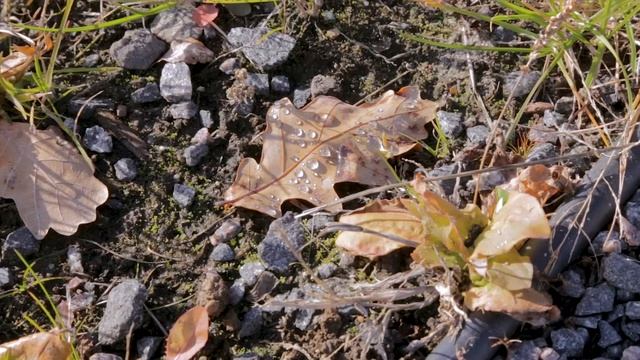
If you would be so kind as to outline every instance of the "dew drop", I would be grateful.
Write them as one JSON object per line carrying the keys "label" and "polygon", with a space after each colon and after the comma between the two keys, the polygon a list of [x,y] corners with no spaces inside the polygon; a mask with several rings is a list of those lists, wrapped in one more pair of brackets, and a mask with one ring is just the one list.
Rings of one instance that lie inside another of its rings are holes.
{"label": "dew drop", "polygon": [[379,108],[376,110],[380,113],[383,113],[384,111],[384,109],[383,108]]}
{"label": "dew drop", "polygon": [[305,165],[308,168],[311,170],[318,170],[320,166],[320,165],[319,161],[315,159],[310,159],[312,160],[307,161]]}
{"label": "dew drop", "polygon": [[274,216],[278,215],[277,214],[277,210],[272,208],[268,210],[269,215]]}
{"label": "dew drop", "polygon": [[273,200],[277,199],[276,198],[276,196],[272,194],[271,193],[270,198]]}
{"label": "dew drop", "polygon": [[306,175],[303,169],[299,169],[295,172],[295,176],[298,178],[305,178]]}
{"label": "dew drop", "polygon": [[289,181],[290,184],[298,184],[299,182],[300,181],[296,178],[291,178]]}
{"label": "dew drop", "polygon": [[296,124],[300,126],[301,125],[304,123],[300,120],[298,120],[297,119]]}
{"label": "dew drop", "polygon": [[311,191],[311,189],[306,185],[301,185],[299,188],[299,189],[301,192],[310,193]]}
{"label": "dew drop", "polygon": [[295,162],[299,162],[300,160],[301,159],[297,156],[293,156],[291,159]]}
{"label": "dew drop", "polygon": [[311,131],[308,131],[308,136],[312,139],[316,139],[318,136],[317,132],[313,130],[309,130]]}
{"label": "dew drop", "polygon": [[258,164],[256,167],[257,172],[258,171],[261,171],[262,170],[262,166]]}
{"label": "dew drop", "polygon": [[417,105],[415,101],[412,101],[408,102],[405,106],[406,108],[410,109],[414,109],[418,106]]}
{"label": "dew drop", "polygon": [[305,179],[304,182],[306,184],[310,184],[310,180],[309,179]]}
{"label": "dew drop", "polygon": [[284,113],[286,115],[288,115],[292,112],[287,108],[285,108]]}
{"label": "dew drop", "polygon": [[319,203],[319,200],[315,197],[311,196],[313,197],[310,197],[310,201],[313,203]]}
{"label": "dew drop", "polygon": [[318,177],[321,175],[317,172],[313,172],[313,175],[317,177]]}
{"label": "dew drop", "polygon": [[275,110],[271,116],[273,120],[277,120],[278,119],[278,115],[276,111]]}
{"label": "dew drop", "polygon": [[295,135],[299,137],[304,137],[305,135],[305,133],[303,129],[299,128],[298,127],[295,131]]}
{"label": "dew drop", "polygon": [[326,161],[331,165],[335,165],[335,161],[331,160]]}
{"label": "dew drop", "polygon": [[298,144],[301,148],[305,148],[307,145],[308,144],[304,141],[300,141]]}
{"label": "dew drop", "polygon": [[329,116],[329,114],[326,114],[326,113],[322,115],[321,118],[323,120],[327,120]]}
{"label": "dew drop", "polygon": [[356,135],[360,136],[364,136],[367,135],[366,131],[362,130],[364,129],[359,129],[357,130],[356,131]]}
{"label": "dew drop", "polygon": [[324,157],[328,157],[327,158],[332,156],[332,152],[330,148],[326,146],[321,148],[320,148],[319,152],[320,156]]}

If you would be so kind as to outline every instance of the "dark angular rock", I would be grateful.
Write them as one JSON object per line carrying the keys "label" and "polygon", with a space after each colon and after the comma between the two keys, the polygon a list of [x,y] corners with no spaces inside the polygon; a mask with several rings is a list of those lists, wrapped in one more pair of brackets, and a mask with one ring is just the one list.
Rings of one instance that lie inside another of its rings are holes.
{"label": "dark angular rock", "polygon": [[483,125],[478,125],[466,129],[466,136],[469,143],[474,144],[485,144],[486,140],[488,137],[490,132],[489,128]]}
{"label": "dark angular rock", "polygon": [[240,330],[237,335],[240,339],[256,335],[260,332],[263,323],[262,312],[261,308],[254,307],[249,310],[244,316]]}
{"label": "dark angular rock", "polygon": [[284,94],[289,93],[290,89],[290,84],[288,76],[278,75],[277,76],[273,76],[270,83],[271,87],[271,90],[276,93]]}
{"label": "dark angular rock", "polygon": [[574,98],[572,96],[568,96],[566,97],[562,97],[558,99],[555,105],[555,111],[561,114],[563,114],[567,115],[572,113],[573,109]]}
{"label": "dark angular rock", "polygon": [[337,269],[336,265],[332,263],[324,263],[326,264],[322,264],[316,269],[317,273],[317,276],[321,279],[327,279],[331,277]]}
{"label": "dark angular rock", "polygon": [[293,213],[289,212],[282,217],[272,222],[264,239],[258,246],[258,253],[260,257],[266,265],[268,269],[280,273],[286,273],[290,264],[297,260],[293,251],[298,251],[304,245],[304,231],[300,222],[295,218]]}
{"label": "dark angular rock", "polygon": [[247,286],[253,286],[256,282],[260,274],[266,270],[265,266],[261,263],[257,262],[250,262],[242,265],[239,269],[239,273],[241,278]]}
{"label": "dark angular rock", "polygon": [[89,120],[94,116],[96,111],[101,110],[105,110],[110,111],[115,108],[115,103],[110,99],[105,99],[97,98],[89,99],[80,97],[76,97],[71,99],[68,103],[67,107],[67,111],[69,115],[76,116],[81,120]]}
{"label": "dark angular rock", "polygon": [[184,150],[184,154],[185,162],[188,166],[193,167],[199,165],[202,160],[208,155],[209,151],[208,145],[205,143],[197,143],[199,144],[192,145],[188,147]]}
{"label": "dark angular rock", "polygon": [[625,336],[631,340],[631,341],[636,342],[640,341],[640,322],[636,321],[625,322],[623,321],[620,325],[620,327]]}
{"label": "dark angular rock", "polygon": [[598,322],[600,321],[601,317],[600,315],[594,315],[596,316],[578,317],[569,317],[566,322],[568,324],[575,326],[579,326],[590,329],[594,329],[598,327]]}
{"label": "dark angular rock", "polygon": [[180,207],[185,208],[192,204],[195,197],[195,190],[190,187],[186,185],[180,184],[175,184],[173,191],[173,197]]}
{"label": "dark angular rock", "polygon": [[550,110],[545,110],[544,113],[543,117],[543,121],[544,125],[550,128],[552,128],[559,127],[567,122],[567,120],[566,116],[560,113]]}
{"label": "dark angular rock", "polygon": [[614,308],[614,310],[607,314],[606,320],[611,323],[612,322],[620,318],[625,315],[625,310],[624,305],[620,304],[616,304]]}
{"label": "dark angular rock", "polygon": [[149,103],[157,101],[163,98],[161,97],[159,85],[155,83],[148,83],[143,87],[136,90],[131,94],[131,98],[134,103],[139,104]]}
{"label": "dark angular rock", "polygon": [[436,114],[440,127],[445,135],[449,138],[456,138],[461,135],[464,131],[463,120],[462,114],[442,111],[438,111]]}
{"label": "dark angular rock", "polygon": [[244,297],[246,290],[246,285],[243,279],[236,279],[233,284],[229,288],[229,302],[231,305],[235,305],[239,303]]}
{"label": "dark angular rock", "polygon": [[220,66],[219,67],[220,70],[227,75],[233,75],[237,69],[240,69],[241,65],[239,59],[235,58],[229,58],[222,62]]}
{"label": "dark angular rock", "polygon": [[256,28],[246,28],[238,27],[231,29],[227,35],[228,40],[232,46],[239,48],[246,58],[259,68],[265,70],[270,70],[284,63],[297,42],[294,38],[288,35],[280,33],[272,33],[267,35],[270,31],[266,27]]}
{"label": "dark angular rock", "polygon": [[535,146],[527,157],[526,161],[531,162],[540,160],[547,159],[557,156],[556,148],[555,145],[548,143],[542,143]]}
{"label": "dark angular rock", "polygon": [[327,94],[336,89],[337,85],[336,79],[333,76],[317,75],[312,78],[310,89],[312,97],[314,97]]}
{"label": "dark angular rock", "polygon": [[148,29],[137,29],[126,31],[122,39],[117,41],[112,44],[109,50],[110,56],[113,58],[117,65],[130,70],[145,70],[150,68],[155,62],[167,49],[167,44],[155,36]]}
{"label": "dark angular rock", "polygon": [[562,328],[551,332],[551,340],[553,345],[553,349],[562,355],[577,357],[581,356],[586,343],[586,340],[581,332],[573,329]]}
{"label": "dark angular rock", "polygon": [[221,243],[214,247],[214,248],[210,255],[209,259],[218,262],[229,262],[235,260],[235,253],[233,249],[227,243]]}
{"label": "dark angular rock", "polygon": [[298,329],[303,331],[306,330],[311,323],[315,314],[315,309],[300,309],[297,310],[294,322],[294,326]]}
{"label": "dark angular rock", "polygon": [[191,101],[182,102],[173,104],[169,107],[169,112],[172,118],[177,119],[191,119],[197,114],[198,110],[198,106]]}
{"label": "dark angular rock", "polygon": [[163,338],[161,337],[151,337],[147,336],[149,337],[144,337],[139,340],[136,345],[137,350],[138,360],[151,360],[162,342]]}
{"label": "dark angular rock", "polygon": [[301,108],[305,106],[309,100],[311,96],[311,90],[308,88],[299,88],[294,90],[293,98],[293,102],[294,104],[297,108]]}
{"label": "dark angular rock", "polygon": [[559,291],[561,295],[575,298],[579,298],[583,295],[585,290],[584,283],[585,281],[584,276],[581,272],[574,270],[567,270],[560,275],[560,280],[563,282]]}
{"label": "dark angular rock", "polygon": [[256,94],[265,96],[269,94],[269,78],[268,74],[248,73],[245,80],[246,85],[254,88]]}
{"label": "dark angular rock", "polygon": [[624,207],[623,214],[627,220],[637,228],[640,229],[640,191],[638,191],[627,203]]}
{"label": "dark angular rock", "polygon": [[636,320],[640,319],[640,301],[630,301],[625,304],[625,314],[628,318],[632,320]]}
{"label": "dark angular rock", "polygon": [[112,345],[125,338],[131,327],[135,329],[141,325],[143,316],[143,306],[147,296],[147,290],[141,283],[134,279],[128,279],[115,286],[108,295],[106,307],[98,328],[98,338],[100,342],[105,345]]}
{"label": "dark angular rock", "polygon": [[623,351],[621,360],[636,360],[640,359],[640,346],[630,346]]}
{"label": "dark angular rock", "polygon": [[602,349],[619,342],[622,341],[622,338],[615,329],[615,328],[605,321],[599,321],[598,327],[600,335],[600,340],[599,338],[598,344]]}
{"label": "dark angular rock", "polygon": [[635,293],[640,293],[640,280],[640,265],[637,260],[620,254],[613,253],[606,257],[603,262],[603,277],[609,284],[617,288],[629,291]]}
{"label": "dark angular rock", "polygon": [[612,311],[615,298],[615,290],[607,284],[604,283],[594,287],[587,288],[583,297],[578,304],[576,308],[575,315],[582,316],[595,314]]}

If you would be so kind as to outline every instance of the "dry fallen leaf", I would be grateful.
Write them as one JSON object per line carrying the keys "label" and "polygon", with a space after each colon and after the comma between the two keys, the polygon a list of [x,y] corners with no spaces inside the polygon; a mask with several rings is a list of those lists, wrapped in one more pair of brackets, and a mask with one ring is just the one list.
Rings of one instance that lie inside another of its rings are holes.
{"label": "dry fallen leaf", "polygon": [[192,17],[197,26],[204,27],[212,23],[217,17],[219,13],[219,10],[216,5],[212,4],[202,4],[195,8],[192,14]]}
{"label": "dry fallen leaf", "polygon": [[506,190],[518,191],[535,197],[543,206],[553,195],[571,190],[572,184],[568,177],[567,169],[558,165],[553,166],[549,168],[543,165],[538,164],[529,167],[523,170],[518,176],[514,178],[507,184],[500,187]]}
{"label": "dry fallen leaf", "polygon": [[530,323],[535,326],[542,326],[559,319],[560,313],[559,309],[553,305],[551,298],[546,294],[531,288],[524,289],[519,291],[510,291],[492,284],[489,284],[481,287],[473,287],[464,294],[464,303],[467,308],[473,311],[479,310],[505,313],[521,321]]}
{"label": "dry fallen leaf", "polygon": [[[333,185],[339,182],[355,182],[367,185],[379,185],[396,181],[392,172],[387,165],[385,159],[406,152],[415,146],[415,140],[424,138],[428,135],[425,125],[434,119],[437,103],[420,99],[418,87],[405,87],[395,94],[390,90],[374,103],[357,106],[348,105],[333,97],[319,96],[302,109],[298,109],[286,98],[275,103],[267,113],[267,126],[263,136],[264,142],[260,165],[252,158],[245,158],[240,162],[235,181],[225,194],[226,203],[259,211],[274,217],[281,216],[281,204],[288,199],[303,199],[316,206],[333,202],[338,198]],[[326,209],[330,211],[341,210],[339,203]]]}
{"label": "dry fallen leaf", "polygon": [[25,225],[37,239],[44,238],[50,228],[63,235],[71,235],[77,231],[79,225],[96,220],[96,208],[108,199],[108,188],[93,176],[93,170],[74,147],[52,129],[41,130],[31,129],[28,123],[11,123],[0,120],[0,163],[0,197],[13,199]]}
{"label": "dry fallen leaf", "polygon": [[13,82],[19,80],[30,67],[32,63],[35,52],[35,47],[29,46],[14,46],[10,54],[0,60],[0,75],[6,79]]}
{"label": "dry fallen leaf", "polygon": [[184,62],[188,64],[207,63],[212,61],[214,57],[214,53],[198,40],[189,38],[184,40],[176,40],[171,42],[170,49],[163,56],[160,60],[172,63]]}
{"label": "dry fallen leaf", "polygon": [[29,335],[10,342],[0,344],[0,359],[21,360],[63,360],[71,358],[72,350],[71,345],[62,338],[61,334],[54,332],[46,332]]}
{"label": "dry fallen leaf", "polygon": [[166,352],[165,356],[167,360],[187,360],[193,357],[198,351],[204,347],[208,339],[209,317],[206,309],[202,306],[195,306],[180,316],[171,329],[167,339]]}
{"label": "dry fallen leaf", "polygon": [[[407,207],[415,207],[415,201],[408,199],[395,199],[393,200],[376,200],[362,208],[340,217],[340,222],[345,224],[356,225],[368,230],[391,235],[418,242],[423,242],[426,236],[425,229],[420,218],[411,212]],[[360,231],[341,231],[336,240],[336,246],[343,248],[355,255],[373,258],[387,254],[406,245],[388,238]]]}

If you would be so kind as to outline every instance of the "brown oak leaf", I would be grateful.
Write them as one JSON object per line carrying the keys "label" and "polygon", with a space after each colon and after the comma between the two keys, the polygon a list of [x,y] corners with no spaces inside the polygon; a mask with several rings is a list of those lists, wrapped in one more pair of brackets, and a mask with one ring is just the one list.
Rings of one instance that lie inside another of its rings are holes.
{"label": "brown oak leaf", "polygon": [[0,359],[20,359],[43,360],[65,360],[71,358],[72,350],[71,344],[66,341],[58,331],[46,332],[38,333],[22,337],[16,340],[6,343],[0,344]]}
{"label": "brown oak leaf", "polygon": [[76,232],[79,225],[96,220],[96,208],[108,199],[108,188],[93,176],[93,169],[83,158],[75,148],[52,129],[40,130],[33,129],[27,123],[11,123],[0,120],[0,197],[13,199],[25,225],[37,239],[43,239],[50,228],[63,235],[70,235]]}
{"label": "brown oak leaf", "polygon": [[[415,87],[404,87],[396,94],[392,91],[385,92],[376,102],[359,106],[349,105],[333,97],[319,96],[302,109],[298,109],[287,99],[280,100],[269,109],[266,120],[267,126],[262,136],[264,141],[262,155],[259,165],[253,158],[245,158],[240,162],[235,181],[225,194],[225,201],[234,205],[259,211],[274,217],[281,216],[281,204],[288,199],[302,199],[316,206],[330,203],[338,199],[333,184],[341,182],[353,182],[374,186],[396,181],[385,159],[405,153],[414,147],[417,140],[427,137],[426,125],[434,119],[437,103],[419,98],[419,89]],[[327,208],[328,211],[337,211],[342,208],[339,204]]]}

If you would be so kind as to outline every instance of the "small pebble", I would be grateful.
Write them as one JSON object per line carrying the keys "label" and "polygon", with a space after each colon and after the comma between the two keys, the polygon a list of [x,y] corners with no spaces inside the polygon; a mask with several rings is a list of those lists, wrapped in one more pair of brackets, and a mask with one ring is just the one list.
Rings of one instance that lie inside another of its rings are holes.
{"label": "small pebble", "polygon": [[239,303],[244,297],[246,290],[246,285],[243,279],[236,279],[229,289],[229,301],[231,305],[235,305]]}
{"label": "small pebble", "polygon": [[640,265],[637,260],[626,256],[614,253],[607,256],[603,262],[603,270],[602,275],[609,284],[617,288],[629,291],[635,293],[640,293],[640,271]]}
{"label": "small pebble", "polygon": [[195,190],[188,186],[183,184],[175,184],[173,191],[173,197],[176,201],[180,207],[185,208],[192,204],[194,200],[196,194]]}
{"label": "small pebble", "polygon": [[171,43],[175,40],[183,40],[191,38],[196,39],[200,38],[203,31],[201,27],[197,26],[193,18],[193,6],[186,5],[182,6],[178,6],[171,9],[160,12],[154,19],[150,26],[150,29],[154,34],[167,43]]}
{"label": "small pebble", "polygon": [[145,70],[150,68],[156,61],[167,49],[167,44],[162,41],[155,36],[147,29],[136,29],[125,31],[124,36],[119,40],[112,43],[109,50],[110,55],[117,65],[129,70]]}
{"label": "small pebble", "polygon": [[559,291],[561,295],[575,298],[579,298],[583,296],[585,290],[584,283],[585,281],[584,276],[581,272],[574,270],[568,270],[560,274],[560,280],[563,282]]}
{"label": "small pebble", "polygon": [[629,346],[623,351],[621,360],[636,360],[640,359],[640,346]]}
{"label": "small pebble", "polygon": [[163,337],[152,337],[148,336],[144,337],[137,341],[136,347],[137,349],[138,360],[151,360],[159,347],[163,341]]}
{"label": "small pebble", "polygon": [[472,144],[485,144],[486,140],[490,134],[489,128],[483,125],[478,125],[466,129],[466,134],[468,141]]}
{"label": "small pebble", "polygon": [[308,88],[300,88],[294,90],[293,98],[293,102],[294,104],[297,108],[301,108],[305,106],[311,97],[311,90]]}
{"label": "small pebble", "polygon": [[100,57],[99,54],[90,54],[83,59],[83,63],[84,67],[92,67],[96,66],[99,62],[100,61]]}
{"label": "small pebble", "polygon": [[295,218],[293,213],[289,212],[282,217],[273,221],[270,225],[265,237],[258,246],[258,254],[266,265],[268,269],[280,273],[286,273],[290,264],[298,260],[293,252],[298,250],[304,245],[304,230],[299,220]]}
{"label": "small pebble", "polygon": [[82,257],[78,245],[70,245],[67,250],[67,262],[71,273],[75,273],[80,274],[84,273],[84,269],[82,265]]}
{"label": "small pebble", "polygon": [[190,142],[193,144],[204,144],[208,143],[209,139],[209,131],[206,127],[202,127],[204,128],[199,129],[196,133],[192,138]]}
{"label": "small pebble", "polygon": [[132,92],[131,97],[132,101],[137,104],[142,104],[154,102],[162,99],[159,87],[157,83],[153,82],[147,84],[143,87]]}
{"label": "small pebble", "polygon": [[190,70],[188,65],[184,63],[166,63],[162,69],[159,86],[161,95],[167,102],[176,103],[190,101],[193,91],[192,87]]}
{"label": "small pebble", "polygon": [[258,277],[255,284],[248,294],[248,300],[255,303],[261,300],[267,295],[271,293],[278,283],[278,278],[274,274],[269,271],[263,271]]}
{"label": "small pebble", "polygon": [[346,269],[352,267],[355,261],[355,256],[342,252],[340,255],[339,263],[338,263],[341,268]]}
{"label": "small pebble", "polygon": [[142,324],[143,314],[143,307],[148,295],[146,289],[138,280],[132,279],[128,279],[113,287],[109,293],[107,299],[107,304],[102,318],[98,327],[98,336],[99,342],[105,345],[112,345],[124,339],[131,329],[136,329]]}
{"label": "small pebble", "polygon": [[224,243],[220,243],[213,249],[209,258],[211,260],[218,262],[229,262],[235,260],[235,253],[233,249],[228,244]]}
{"label": "small pebble", "polygon": [[8,234],[2,246],[2,254],[1,261],[13,264],[17,264],[21,263],[15,252],[19,252],[23,257],[27,257],[31,255],[36,254],[39,250],[40,244],[40,240],[34,237],[32,233],[25,227],[21,227],[16,230]]}
{"label": "small pebble", "polygon": [[314,97],[327,94],[336,89],[337,85],[336,79],[333,76],[317,75],[312,78],[311,82],[310,91],[312,96]]}
{"label": "small pebble", "polygon": [[241,65],[239,59],[235,58],[229,58],[222,62],[219,67],[219,70],[223,72],[224,74],[229,75],[233,75],[235,72],[235,70],[240,69]]}
{"label": "small pebble", "polygon": [[228,32],[227,37],[230,44],[235,48],[239,48],[246,58],[258,68],[264,70],[269,70],[281,65],[287,60],[296,43],[296,39],[289,35],[278,32],[274,32],[265,27],[249,28],[237,27],[232,29]]}
{"label": "small pebble", "polygon": [[317,273],[317,276],[321,279],[327,279],[331,277],[337,269],[336,265],[332,263],[324,263],[326,264],[322,264],[316,269]]}
{"label": "small pebble", "polygon": [[572,113],[573,109],[574,99],[572,96],[566,96],[559,99],[558,99],[555,105],[555,111],[561,114],[567,115]]}
{"label": "small pebble", "polygon": [[544,125],[550,128],[554,128],[558,127],[558,128],[567,122],[567,120],[566,116],[562,114],[555,111],[549,110],[545,110],[544,113],[543,117],[543,121]]}
{"label": "small pebble", "polygon": [[279,75],[277,75],[272,77],[270,85],[271,85],[271,90],[276,93],[283,94],[289,93],[290,89],[290,84],[289,80],[287,76]]}
{"label": "small pebble", "polygon": [[612,325],[605,321],[600,321],[598,325],[598,329],[600,334],[600,338],[598,344],[602,349],[619,342],[623,340],[621,337]]}
{"label": "small pebble", "polygon": [[503,91],[505,98],[511,96],[517,98],[527,95],[532,91],[537,81],[540,79],[541,73],[537,71],[516,71],[508,74],[505,78],[503,86]]}
{"label": "small pebble", "polygon": [[191,101],[182,102],[173,104],[169,107],[169,113],[173,119],[190,119],[194,117],[198,112],[198,106]]}
{"label": "small pebble", "polygon": [[246,85],[254,88],[256,94],[265,96],[269,94],[269,78],[268,74],[248,73],[245,82]]}
{"label": "small pebble", "polygon": [[130,158],[124,158],[119,160],[114,164],[115,174],[117,179],[123,181],[130,181],[134,179],[137,175],[138,171],[137,166],[134,160]]}
{"label": "small pebble", "polygon": [[13,282],[13,277],[9,268],[5,267],[0,267],[0,289],[3,288],[10,286]]}
{"label": "small pebble", "polygon": [[263,321],[262,315],[262,311],[259,307],[254,307],[249,310],[244,316],[240,330],[237,335],[240,339],[253,336],[258,334],[261,330]]}
{"label": "small pebble", "polygon": [[559,360],[561,357],[554,349],[549,347],[544,347],[546,348],[543,348],[539,356],[541,360]]}
{"label": "small pebble", "polygon": [[214,126],[214,122],[211,113],[209,110],[201,110],[199,111],[199,115],[201,122],[202,126],[209,129]]}
{"label": "small pebble", "polygon": [[259,275],[266,270],[265,266],[261,263],[257,262],[250,262],[244,264],[239,268],[239,272],[240,276],[244,282],[247,286],[251,286],[255,285]]}
{"label": "small pebble", "polygon": [[625,304],[625,314],[629,319],[634,320],[639,320],[640,318],[640,301],[630,301]]}
{"label": "small pebble", "polygon": [[297,310],[294,322],[294,326],[298,329],[302,331],[306,330],[312,322],[316,309],[300,309]]}
{"label": "small pebble", "polygon": [[553,349],[562,355],[565,355],[571,357],[577,357],[581,356],[586,343],[586,340],[584,336],[580,331],[572,329],[562,328],[551,332],[551,340],[553,345]]}
{"label": "small pebble", "polygon": [[196,166],[208,155],[209,151],[208,145],[205,143],[200,143],[198,144],[192,145],[186,148],[183,153],[186,165],[192,167]]}
{"label": "small pebble", "polygon": [[553,144],[549,143],[542,143],[536,145],[532,150],[527,157],[526,161],[529,162],[540,160],[547,159],[557,156],[556,148]]}
{"label": "small pebble", "polygon": [[584,295],[576,307],[575,315],[581,316],[602,313],[612,311],[614,307],[615,294],[615,290],[606,283],[603,283],[598,286],[587,288]]}
{"label": "small pebble", "polygon": [[449,138],[456,138],[464,133],[463,120],[462,115],[458,113],[447,112],[443,111],[438,111],[436,114],[440,127],[445,135]]}
{"label": "small pebble", "polygon": [[101,127],[97,125],[86,129],[84,139],[84,144],[92,151],[99,153],[110,153],[113,149],[113,143],[111,135],[105,130]]}
{"label": "small pebble", "polygon": [[220,243],[224,243],[227,242],[237,235],[242,229],[241,225],[237,219],[229,219],[222,223],[222,224],[214,233],[210,238],[210,242],[215,246]]}

